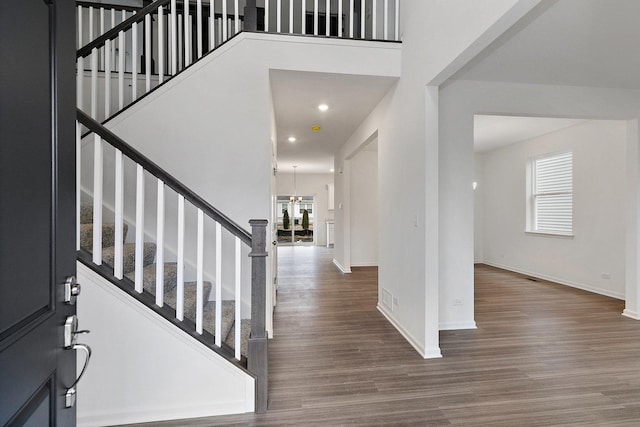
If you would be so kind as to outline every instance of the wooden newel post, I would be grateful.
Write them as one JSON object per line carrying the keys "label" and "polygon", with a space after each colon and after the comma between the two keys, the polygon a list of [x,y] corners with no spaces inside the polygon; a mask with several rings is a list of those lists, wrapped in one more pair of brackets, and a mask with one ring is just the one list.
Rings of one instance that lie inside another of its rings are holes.
{"label": "wooden newel post", "polygon": [[256,376],[256,396],[255,400],[257,412],[265,412],[267,408],[268,386],[268,338],[265,328],[266,286],[266,259],[267,255],[266,248],[266,234],[267,220],[249,220],[252,230],[252,247],[249,256],[251,260],[251,332],[248,341],[248,370]]}
{"label": "wooden newel post", "polygon": [[257,13],[256,0],[247,0],[245,5],[244,12],[244,31],[257,31]]}

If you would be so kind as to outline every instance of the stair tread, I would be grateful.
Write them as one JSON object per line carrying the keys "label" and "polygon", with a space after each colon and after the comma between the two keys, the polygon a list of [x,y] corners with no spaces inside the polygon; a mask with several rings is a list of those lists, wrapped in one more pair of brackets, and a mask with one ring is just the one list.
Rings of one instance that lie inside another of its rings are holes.
{"label": "stair tread", "polygon": [[[93,223],[85,223],[80,225],[80,246],[81,248],[90,252],[93,250]],[[111,223],[103,223],[102,228],[102,247],[104,248],[114,246],[115,240],[115,224]],[[123,240],[128,232],[128,225],[123,223]]]}
{"label": "stair tread", "polygon": [[[126,274],[135,270],[135,243],[125,243],[123,246],[123,273]],[[143,258],[143,265],[147,266],[153,263],[155,257],[156,247],[155,243],[144,243]],[[114,255],[115,247],[103,248],[102,254],[103,262],[108,265],[113,266],[114,260]]]}
{"label": "stair tread", "polygon": [[[248,353],[248,339],[250,334],[251,324],[251,319],[241,319],[241,354],[246,357]],[[224,341],[226,344],[232,348],[235,348],[235,332],[236,326],[235,321],[227,337]]]}
{"label": "stair tread", "polygon": [[[164,291],[165,293],[169,292],[175,288],[177,283],[177,263],[164,263]],[[144,267],[143,272],[143,288],[148,292],[150,292],[155,295],[156,283],[156,268],[157,264],[153,263]],[[133,281],[135,280],[135,270],[124,275]]]}
{"label": "stair tread", "polygon": [[[232,327],[235,320],[235,300],[222,300],[222,326],[221,330],[223,339],[227,337]],[[203,319],[204,329],[215,335],[216,317],[216,301],[207,301],[204,306],[203,315]]]}

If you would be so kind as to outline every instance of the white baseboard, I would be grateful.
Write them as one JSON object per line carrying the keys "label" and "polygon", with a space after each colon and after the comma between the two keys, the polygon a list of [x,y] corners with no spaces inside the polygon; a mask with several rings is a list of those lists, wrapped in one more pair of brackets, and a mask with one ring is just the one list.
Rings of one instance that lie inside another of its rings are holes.
{"label": "white baseboard", "polygon": [[574,282],[543,274],[496,263],[485,261],[484,264],[498,268],[545,280],[564,285],[589,292],[621,300],[625,300],[625,295],[620,293],[594,287],[580,283]]}
{"label": "white baseboard", "polygon": [[447,322],[439,324],[439,330],[443,331],[444,330],[462,330],[477,329],[476,321],[468,321],[466,322]]}
{"label": "white baseboard", "polygon": [[637,312],[630,310],[625,308],[622,313],[623,316],[636,320],[640,320],[640,317]]}
{"label": "white baseboard", "polygon": [[383,315],[414,348],[424,359],[435,358],[441,358],[442,356],[441,352],[439,347],[427,349],[422,345],[405,329],[385,307],[378,303],[377,306],[378,311]]}
{"label": "white baseboard", "polygon": [[349,266],[348,268],[343,267],[334,257],[333,262],[333,264],[343,273],[352,273],[352,272]]}
{"label": "white baseboard", "polygon": [[371,261],[373,262],[369,262],[353,263],[352,262],[351,267],[376,267],[378,266],[377,262],[375,262]]}

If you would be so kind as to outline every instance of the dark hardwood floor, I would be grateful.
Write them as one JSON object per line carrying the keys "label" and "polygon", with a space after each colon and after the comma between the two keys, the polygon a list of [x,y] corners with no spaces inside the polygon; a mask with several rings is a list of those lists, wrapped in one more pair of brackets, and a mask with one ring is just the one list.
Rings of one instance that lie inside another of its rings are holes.
{"label": "dark hardwood floor", "polygon": [[355,269],[351,275],[340,274],[331,263],[332,250],[316,247],[289,247],[280,249],[279,291],[275,319],[276,336],[270,343],[270,405],[267,414],[248,414],[152,424],[166,426],[340,426],[436,426],[445,425],[492,426],[640,426],[640,323],[622,316],[623,302],[544,281],[532,281],[521,275],[483,266],[476,266],[476,330],[442,332],[440,344],[444,358],[424,360],[377,311],[377,271],[371,268]]}

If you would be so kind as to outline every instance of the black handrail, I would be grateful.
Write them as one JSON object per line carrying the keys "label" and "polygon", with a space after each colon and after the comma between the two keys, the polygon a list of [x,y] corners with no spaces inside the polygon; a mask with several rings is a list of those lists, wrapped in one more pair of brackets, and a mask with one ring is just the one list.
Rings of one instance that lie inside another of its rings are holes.
{"label": "black handrail", "polygon": [[94,48],[96,48],[102,45],[108,40],[115,39],[121,31],[127,29],[134,23],[142,22],[147,14],[158,9],[161,6],[163,6],[171,2],[171,0],[157,0],[152,3],[139,10],[137,13],[103,34],[81,48],[77,52],[77,58],[88,56]]}
{"label": "black handrail", "polygon": [[152,175],[161,180],[168,186],[181,195],[187,200],[217,222],[221,224],[224,228],[250,246],[252,245],[252,235],[183,184],[170,174],[142,154],[106,128],[79,109],[77,109],[77,118],[80,123],[109,143],[135,162],[141,166]]}

